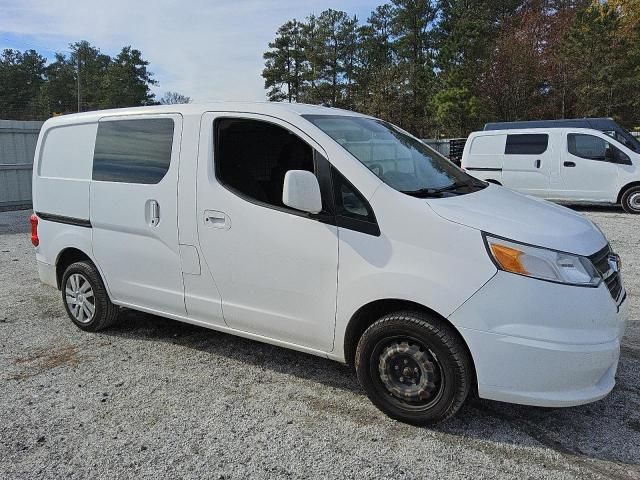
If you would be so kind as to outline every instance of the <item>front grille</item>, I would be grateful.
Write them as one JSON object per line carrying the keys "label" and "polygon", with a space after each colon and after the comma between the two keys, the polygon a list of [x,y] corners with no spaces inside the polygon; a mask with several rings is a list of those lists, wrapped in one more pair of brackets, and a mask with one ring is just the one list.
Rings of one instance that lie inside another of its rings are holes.
{"label": "front grille", "polygon": [[623,288],[619,272],[611,268],[609,261],[610,258],[613,254],[609,245],[607,245],[602,249],[589,257],[596,269],[603,279],[611,295],[616,302],[620,299],[623,292]]}

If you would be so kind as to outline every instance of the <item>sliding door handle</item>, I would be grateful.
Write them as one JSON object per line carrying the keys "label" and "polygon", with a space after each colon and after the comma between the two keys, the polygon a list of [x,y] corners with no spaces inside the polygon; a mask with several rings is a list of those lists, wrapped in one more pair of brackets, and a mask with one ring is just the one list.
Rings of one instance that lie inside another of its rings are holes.
{"label": "sliding door handle", "polygon": [[541,166],[541,160],[539,159],[538,158],[535,162],[535,167],[539,169]]}
{"label": "sliding door handle", "polygon": [[204,210],[204,221],[205,225],[210,227],[224,229],[230,229],[231,223],[229,216],[223,212],[219,211],[211,210]]}
{"label": "sliding door handle", "polygon": [[148,222],[151,227],[154,227],[158,225],[160,220],[160,208],[159,203],[155,200],[148,200]]}
{"label": "sliding door handle", "polygon": [[575,162],[570,161],[566,161],[562,164],[566,167],[574,167],[576,166]]}

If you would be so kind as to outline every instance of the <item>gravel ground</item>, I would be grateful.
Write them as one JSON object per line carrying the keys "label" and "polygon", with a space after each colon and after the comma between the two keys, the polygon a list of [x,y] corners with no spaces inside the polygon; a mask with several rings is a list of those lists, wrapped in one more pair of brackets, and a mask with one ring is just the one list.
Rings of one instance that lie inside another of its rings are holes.
{"label": "gravel ground", "polygon": [[33,251],[26,233],[29,211],[0,213],[0,478],[178,478],[533,478],[640,478],[640,219],[612,209],[581,210],[600,225],[622,257],[631,306],[616,389],[605,399],[592,405],[563,409],[543,409],[476,400],[465,406],[456,418],[437,428],[416,428],[390,420],[372,406],[347,368],[335,362],[140,313],[128,312],[119,326],[99,334],[82,333],[66,317],[57,291],[38,282]]}

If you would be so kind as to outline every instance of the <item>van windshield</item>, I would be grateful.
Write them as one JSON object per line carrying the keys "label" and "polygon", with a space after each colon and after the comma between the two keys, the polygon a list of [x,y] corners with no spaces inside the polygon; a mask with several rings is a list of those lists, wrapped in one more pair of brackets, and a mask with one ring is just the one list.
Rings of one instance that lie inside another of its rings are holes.
{"label": "van windshield", "polygon": [[603,130],[603,134],[604,133],[610,136],[618,141],[624,145],[628,148],[635,152],[640,152],[640,144],[637,139],[622,127],[614,123],[614,130]]}
{"label": "van windshield", "polygon": [[406,194],[418,197],[443,197],[468,193],[484,188],[487,184],[472,177],[461,170],[451,162],[437,152],[392,124],[376,119],[352,116],[332,115],[304,115],[305,118],[331,137],[389,186]]}

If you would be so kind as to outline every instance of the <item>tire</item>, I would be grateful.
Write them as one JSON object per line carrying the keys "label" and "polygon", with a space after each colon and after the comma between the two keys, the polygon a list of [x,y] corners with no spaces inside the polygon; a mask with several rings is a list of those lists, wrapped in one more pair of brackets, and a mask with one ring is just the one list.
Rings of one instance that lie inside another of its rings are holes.
{"label": "tire", "polygon": [[635,186],[630,188],[625,191],[621,198],[621,205],[625,212],[632,214],[640,214],[640,186]]}
{"label": "tire", "polygon": [[456,333],[435,316],[419,312],[406,311],[388,314],[375,322],[364,332],[358,343],[355,359],[355,367],[358,378],[370,399],[377,407],[391,418],[414,425],[432,425],[448,419],[460,409],[469,394],[474,376],[472,364],[469,354]]}
{"label": "tire", "polygon": [[68,266],[63,275],[61,283],[62,300],[69,317],[76,326],[85,331],[96,332],[107,328],[115,324],[118,318],[119,308],[110,301],[103,282],[96,268],[92,263],[85,261],[79,261]]}

